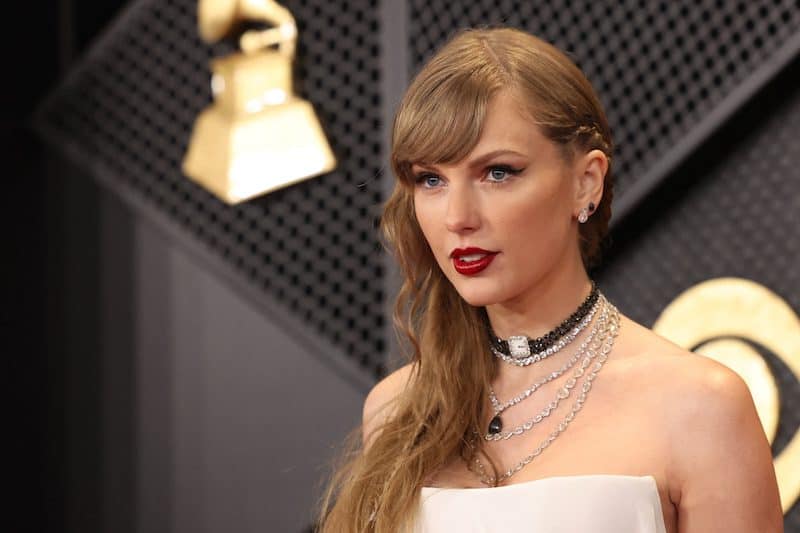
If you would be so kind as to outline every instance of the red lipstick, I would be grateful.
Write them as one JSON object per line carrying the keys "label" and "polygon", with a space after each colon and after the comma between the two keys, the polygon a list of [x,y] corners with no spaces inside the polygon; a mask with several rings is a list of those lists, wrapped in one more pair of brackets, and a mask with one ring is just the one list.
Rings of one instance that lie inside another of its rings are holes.
{"label": "red lipstick", "polygon": [[[493,252],[475,247],[468,247],[466,248],[457,248],[450,254],[456,271],[463,275],[474,275],[482,271],[489,266],[497,252]],[[464,258],[470,256],[475,256],[482,255],[483,257],[471,260],[465,260]]]}

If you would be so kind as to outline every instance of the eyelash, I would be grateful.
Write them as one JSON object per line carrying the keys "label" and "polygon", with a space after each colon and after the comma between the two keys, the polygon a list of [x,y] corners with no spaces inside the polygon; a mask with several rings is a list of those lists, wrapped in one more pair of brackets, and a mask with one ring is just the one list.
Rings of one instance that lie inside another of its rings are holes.
{"label": "eyelash", "polygon": [[[488,180],[491,185],[500,186],[509,181],[509,176],[515,176],[521,173],[524,169],[520,168],[516,168],[509,165],[494,165],[490,166],[485,169],[485,174],[488,175],[493,172],[498,170],[506,173],[507,174],[506,178],[500,181]],[[425,180],[435,177],[435,178],[442,179],[438,175],[424,171],[423,173],[417,174],[414,179],[416,185],[425,186]],[[435,187],[425,187],[431,189]]]}

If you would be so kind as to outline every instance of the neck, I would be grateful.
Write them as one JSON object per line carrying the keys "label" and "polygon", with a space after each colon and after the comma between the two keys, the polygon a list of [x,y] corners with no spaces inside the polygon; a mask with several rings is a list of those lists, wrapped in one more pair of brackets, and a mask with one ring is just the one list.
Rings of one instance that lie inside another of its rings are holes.
{"label": "neck", "polygon": [[591,289],[591,282],[582,266],[577,272],[562,271],[553,273],[547,278],[541,280],[528,291],[512,300],[487,306],[486,311],[494,332],[501,338],[506,338],[512,335],[526,335],[532,338],[541,336],[554,328],[574,312],[588,295]]}
{"label": "neck", "polygon": [[[591,282],[581,262],[577,267],[558,269],[542,279],[525,293],[511,301],[491,305],[486,307],[487,314],[495,334],[504,339],[514,335],[525,335],[531,338],[540,337],[556,327],[576,310],[588,295],[591,289]],[[515,387],[518,383],[527,381],[531,375],[541,375],[559,367],[572,355],[573,350],[569,347],[544,360],[527,367],[518,367],[499,361],[495,382],[500,387],[506,386]],[[582,332],[576,340],[580,340],[586,332]]]}

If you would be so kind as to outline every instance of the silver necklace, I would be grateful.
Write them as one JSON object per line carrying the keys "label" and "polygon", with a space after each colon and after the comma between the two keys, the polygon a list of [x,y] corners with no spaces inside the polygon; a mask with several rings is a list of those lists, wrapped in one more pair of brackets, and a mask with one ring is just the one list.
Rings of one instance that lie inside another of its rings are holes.
{"label": "silver necklace", "polygon": [[518,366],[527,366],[542,360],[558,352],[572,342],[575,338],[591,321],[598,308],[602,295],[602,293],[593,306],[590,312],[583,318],[579,324],[552,346],[540,352],[522,358],[518,358],[502,353],[493,346],[491,346],[491,350],[494,355],[505,362],[511,364]]}
{"label": "silver necklace", "polygon": [[615,339],[619,332],[619,314],[617,309],[609,303],[611,314],[608,326],[608,334],[597,358],[586,377],[582,386],[581,391],[569,412],[558,426],[539,445],[534,451],[499,476],[495,476],[486,474],[485,468],[475,452],[473,462],[477,471],[471,469],[478,477],[481,483],[491,487],[497,486],[501,482],[509,478],[520,471],[542,453],[560,434],[564,432],[584,404],[593,382],[611,352]]}
{"label": "silver necklace", "polygon": [[[495,414],[498,414],[527,398],[541,386],[559,377],[573,366],[579,359],[586,346],[590,343],[596,334],[598,329],[598,324],[595,324],[590,331],[589,335],[581,345],[579,349],[573,357],[559,369],[542,378],[517,396],[501,404],[492,387],[489,387],[489,397],[494,409]],[[605,319],[607,317],[608,309],[604,307],[600,318]]]}
{"label": "silver necklace", "polygon": [[[568,379],[562,387],[557,390],[556,397],[543,408],[541,412],[529,420],[509,431],[502,433],[502,423],[499,419],[499,415],[495,415],[489,427],[489,431],[483,437],[487,441],[507,440],[512,437],[519,435],[531,429],[545,418],[549,416],[551,412],[557,408],[561,400],[568,398],[576,384],[578,378],[582,376],[591,363],[608,334],[608,330],[605,326],[607,312],[604,308],[603,316],[598,319],[598,324],[593,328],[592,337],[599,331],[597,339],[591,338],[583,342],[576,355],[579,358],[586,353],[586,357],[581,364],[574,372],[572,377]],[[494,422],[498,423],[493,427]]]}
{"label": "silver necklace", "polygon": [[[588,346],[592,343],[600,328],[605,324],[609,309],[604,305],[601,314],[596,324],[592,327],[588,336],[582,343],[572,358],[559,369],[539,379],[531,386],[515,397],[501,404],[493,388],[489,385],[489,398],[493,408],[494,416],[490,422],[488,431],[485,436],[486,440],[499,440],[499,435],[502,430],[502,420],[499,415],[506,410],[518,404],[529,397],[542,386],[559,377],[574,366],[586,352]],[[545,412],[541,413],[543,417],[549,415],[549,411],[557,406],[557,401],[555,405],[549,405]],[[523,432],[539,421],[534,420],[530,425],[522,424]],[[570,389],[574,386],[574,379],[570,379],[566,382]]]}

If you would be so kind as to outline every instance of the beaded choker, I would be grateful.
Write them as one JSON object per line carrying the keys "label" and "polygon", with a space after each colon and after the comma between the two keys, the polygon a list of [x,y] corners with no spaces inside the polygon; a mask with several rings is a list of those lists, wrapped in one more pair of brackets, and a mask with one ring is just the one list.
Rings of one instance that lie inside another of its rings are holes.
{"label": "beaded choker", "polygon": [[531,354],[544,352],[551,348],[568,333],[582,322],[586,316],[592,309],[597,301],[599,295],[599,291],[594,281],[592,281],[592,288],[589,294],[577,310],[554,329],[542,336],[532,340],[526,336],[512,336],[505,340],[496,336],[488,320],[486,322],[491,344],[492,351],[499,355],[503,355],[515,359],[529,358]]}

